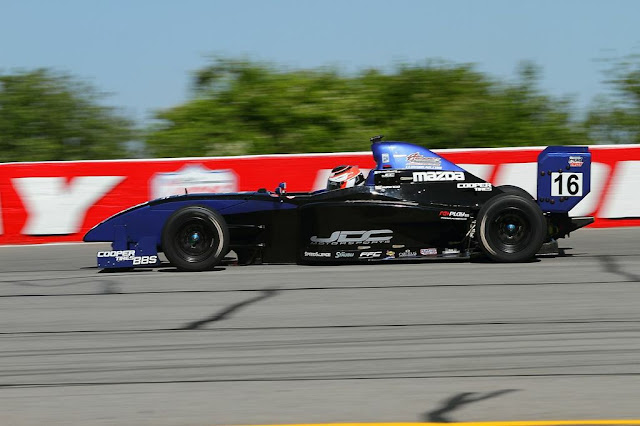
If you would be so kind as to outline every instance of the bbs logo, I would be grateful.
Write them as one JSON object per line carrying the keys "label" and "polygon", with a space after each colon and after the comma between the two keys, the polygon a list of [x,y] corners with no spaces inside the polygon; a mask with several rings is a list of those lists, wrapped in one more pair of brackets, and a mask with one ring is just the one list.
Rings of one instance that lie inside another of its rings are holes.
{"label": "bbs logo", "polygon": [[134,266],[139,265],[147,265],[154,264],[158,262],[158,257],[154,255],[152,256],[137,256],[133,257],[133,264]]}

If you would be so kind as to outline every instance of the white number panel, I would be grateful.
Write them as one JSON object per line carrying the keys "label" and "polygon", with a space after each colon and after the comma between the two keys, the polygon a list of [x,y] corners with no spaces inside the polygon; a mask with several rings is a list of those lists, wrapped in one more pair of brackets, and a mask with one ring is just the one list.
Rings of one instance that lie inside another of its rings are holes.
{"label": "white number panel", "polygon": [[551,174],[551,196],[556,196],[575,197],[582,196],[583,190],[583,173],[561,173],[555,172]]}

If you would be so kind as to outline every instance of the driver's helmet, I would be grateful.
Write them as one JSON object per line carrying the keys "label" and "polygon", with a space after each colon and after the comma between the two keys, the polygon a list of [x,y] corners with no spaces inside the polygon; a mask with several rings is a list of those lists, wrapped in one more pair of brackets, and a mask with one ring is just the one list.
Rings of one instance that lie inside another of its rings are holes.
{"label": "driver's helmet", "polygon": [[327,186],[327,190],[350,188],[362,184],[365,180],[365,178],[358,166],[343,165],[333,168],[328,179]]}

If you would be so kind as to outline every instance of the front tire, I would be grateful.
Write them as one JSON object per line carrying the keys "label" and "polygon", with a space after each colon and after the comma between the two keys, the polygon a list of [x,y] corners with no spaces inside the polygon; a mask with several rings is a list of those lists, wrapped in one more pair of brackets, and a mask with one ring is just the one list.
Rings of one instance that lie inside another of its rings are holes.
{"label": "front tire", "polygon": [[492,260],[499,262],[522,262],[533,258],[540,249],[546,236],[546,220],[538,205],[531,198],[511,193],[505,193],[492,198],[481,208],[477,218],[478,230],[478,243],[483,253]]}
{"label": "front tire", "polygon": [[165,254],[170,263],[179,269],[185,271],[201,271],[210,269],[220,263],[229,250],[229,232],[225,220],[219,213],[202,206],[188,206],[177,211],[168,218],[162,233],[162,247]]}

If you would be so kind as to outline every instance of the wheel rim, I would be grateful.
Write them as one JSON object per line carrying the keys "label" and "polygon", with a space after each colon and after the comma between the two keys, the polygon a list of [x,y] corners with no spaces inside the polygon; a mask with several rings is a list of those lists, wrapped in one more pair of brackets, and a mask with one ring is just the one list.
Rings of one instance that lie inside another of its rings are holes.
{"label": "wheel rim", "polygon": [[177,253],[180,257],[189,262],[200,262],[215,253],[218,239],[216,230],[211,222],[203,218],[191,218],[180,226],[177,231],[177,243],[176,245]]}
{"label": "wheel rim", "polygon": [[531,223],[524,211],[516,208],[510,208],[500,212],[491,223],[490,232],[499,250],[506,253],[515,253],[524,249],[528,246],[531,239]]}

